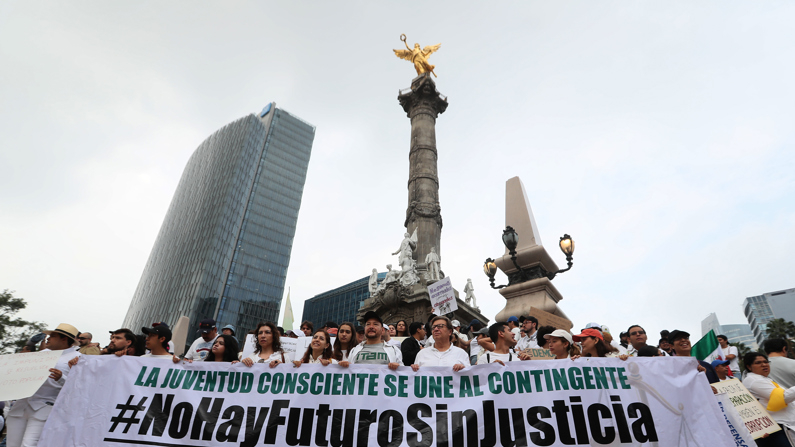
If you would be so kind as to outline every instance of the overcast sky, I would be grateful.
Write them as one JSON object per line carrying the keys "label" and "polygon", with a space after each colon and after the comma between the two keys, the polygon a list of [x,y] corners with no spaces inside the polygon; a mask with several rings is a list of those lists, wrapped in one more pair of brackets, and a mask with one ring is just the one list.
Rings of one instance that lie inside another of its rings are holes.
{"label": "overcast sky", "polygon": [[433,57],[439,91],[449,97],[449,108],[437,121],[441,207],[444,220],[441,249],[442,268],[459,290],[472,277],[479,307],[490,319],[506,305],[481,271],[484,259],[503,255],[504,181],[518,175],[524,183],[543,242],[560,266],[566,263],[555,242],[565,232],[575,239],[574,268],[553,281],[564,297],[560,305],[579,329],[592,320],[609,326],[616,332],[636,323],[644,326],[655,343],[659,330],[679,328],[701,336],[700,321],[714,311],[722,324],[745,322],[740,305],[745,297],[794,287],[795,217],[795,112],[795,4],[788,2],[718,2],[345,2],[2,2],[0,8],[0,284],[29,301],[22,316],[54,326],[64,321],[100,337],[121,324],[185,164],[196,147],[217,129],[274,101],[317,127],[287,280],[297,320],[305,299],[368,275],[374,266],[383,271],[401,241],[406,207],[410,123],[395,98],[416,74],[411,64],[392,55],[402,32],[422,46],[443,43]]}

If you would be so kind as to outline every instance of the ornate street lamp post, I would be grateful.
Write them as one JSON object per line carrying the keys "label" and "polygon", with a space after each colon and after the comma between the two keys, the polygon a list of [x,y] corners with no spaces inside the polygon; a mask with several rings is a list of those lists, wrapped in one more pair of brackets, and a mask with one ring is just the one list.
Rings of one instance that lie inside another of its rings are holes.
{"label": "ornate street lamp post", "polygon": [[540,264],[529,268],[522,268],[517,262],[517,257],[516,248],[518,244],[518,234],[511,226],[507,226],[503,233],[502,238],[504,244],[509,251],[513,263],[517,270],[509,275],[509,282],[505,285],[495,286],[495,275],[497,271],[497,266],[494,260],[489,257],[484,264],[484,272],[489,278],[491,287],[495,289],[500,289],[505,287],[534,279],[545,277],[551,280],[558,274],[570,270],[573,264],[573,254],[575,246],[574,242],[570,236],[566,234],[560,238],[559,245],[560,249],[566,256],[567,264],[567,268],[552,272],[546,271]]}

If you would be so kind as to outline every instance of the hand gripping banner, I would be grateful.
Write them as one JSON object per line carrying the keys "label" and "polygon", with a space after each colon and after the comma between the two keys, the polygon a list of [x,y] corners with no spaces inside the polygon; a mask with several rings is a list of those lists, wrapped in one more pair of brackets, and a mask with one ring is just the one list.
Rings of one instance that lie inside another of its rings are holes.
{"label": "hand gripping banner", "polygon": [[587,359],[516,362],[475,366],[454,373],[451,367],[424,367],[416,373],[406,366],[390,372],[385,366],[365,365],[350,367],[284,364],[273,368],[261,363],[249,368],[242,364],[212,363],[173,364],[170,360],[107,356],[84,356],[72,370],[48,420],[39,443],[40,447],[85,446],[282,446],[363,447],[372,446],[451,447],[604,445],[701,446],[733,446],[716,400],[703,374],[698,374],[694,358]]}

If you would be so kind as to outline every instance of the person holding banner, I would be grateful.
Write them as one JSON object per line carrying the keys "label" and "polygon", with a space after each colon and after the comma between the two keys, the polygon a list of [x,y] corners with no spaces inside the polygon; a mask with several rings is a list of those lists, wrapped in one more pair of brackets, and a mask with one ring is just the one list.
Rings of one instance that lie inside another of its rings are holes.
{"label": "person holding banner", "polygon": [[251,367],[255,363],[268,363],[270,367],[274,367],[281,363],[285,363],[290,361],[289,355],[284,353],[281,346],[280,335],[275,324],[271,322],[260,322],[255,330],[256,336],[254,340],[255,348],[255,352],[241,361],[246,366]]}
{"label": "person holding banner", "polygon": [[312,340],[301,360],[297,360],[293,362],[296,367],[300,367],[303,363],[328,365],[334,363],[336,365],[337,361],[333,359],[333,352],[330,341],[330,335],[323,329],[316,331],[312,338]]}
{"label": "person holding banner", "polygon": [[344,360],[348,360],[348,354],[353,348],[357,344],[356,339],[356,329],[354,324],[350,322],[345,322],[339,325],[338,332],[333,347],[333,357],[338,363]]}
{"label": "person holding banner", "polygon": [[518,361],[522,360],[518,356],[512,352],[512,348],[517,344],[513,333],[509,328],[507,322],[498,322],[493,324],[489,328],[489,336],[495,345],[494,351],[486,353],[478,359],[477,364],[499,363],[505,367],[505,362]]}
{"label": "person holding banner", "polygon": [[583,329],[581,334],[572,336],[573,341],[581,343],[582,349],[581,357],[619,357],[623,360],[627,359],[628,355],[619,355],[618,350],[604,341],[603,334],[595,329],[590,328],[586,329]]}
{"label": "person holding banner", "polygon": [[373,311],[369,311],[364,315],[365,325],[364,329],[365,335],[365,342],[354,347],[349,354],[349,360],[338,363],[345,368],[351,364],[387,364],[390,370],[395,370],[402,364],[402,353],[400,349],[392,345],[385,344],[382,340],[383,323],[379,315]]}
{"label": "person holding banner", "polygon": [[571,356],[580,354],[579,352],[573,343],[572,335],[567,331],[561,329],[557,329],[550,334],[544,335],[544,337],[547,341],[546,346],[552,354],[556,356],[556,359],[569,359]]}
{"label": "person holding banner", "polygon": [[414,364],[410,365],[416,373],[420,366],[452,366],[454,371],[459,371],[470,365],[470,360],[468,354],[462,349],[452,345],[453,337],[453,329],[451,321],[447,317],[441,316],[437,316],[430,321],[434,342],[433,346],[427,347],[423,349],[418,353]]}
{"label": "person holding banner", "polygon": [[205,359],[205,362],[225,362],[238,363],[238,352],[239,350],[237,340],[233,335],[222,334],[217,337],[212,347],[210,352]]}
{"label": "person holding banner", "polygon": [[57,351],[63,351],[54,368],[50,368],[50,376],[31,397],[17,400],[9,410],[7,421],[7,447],[36,446],[50,412],[66,381],[69,370],[68,361],[74,357],[81,355],[74,346],[78,331],[74,326],[67,324],[59,324],[55,330],[42,332],[48,336],[45,346],[46,350]]}
{"label": "person holding banner", "polygon": [[747,374],[742,383],[757,400],[765,407],[772,419],[782,426],[782,431],[773,433],[769,437],[757,440],[757,444],[762,446],[791,447],[791,442],[795,435],[789,426],[795,426],[795,391],[795,387],[785,389],[781,387],[774,381],[768,377],[770,373],[770,366],[767,356],[759,352],[749,352],[743,358],[744,364]]}

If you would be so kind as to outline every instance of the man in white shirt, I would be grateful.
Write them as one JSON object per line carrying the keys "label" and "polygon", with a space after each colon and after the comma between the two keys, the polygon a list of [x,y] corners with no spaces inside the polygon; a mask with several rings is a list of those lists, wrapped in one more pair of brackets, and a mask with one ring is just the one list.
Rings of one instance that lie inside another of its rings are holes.
{"label": "man in white shirt", "polygon": [[178,362],[179,358],[169,353],[168,350],[169,342],[172,338],[172,334],[168,326],[162,325],[157,325],[152,327],[143,327],[142,332],[147,335],[146,342],[146,348],[151,352],[141,356],[143,357],[169,359]]}
{"label": "man in white shirt", "polygon": [[517,343],[512,334],[508,329],[507,323],[503,322],[498,322],[493,324],[489,328],[489,336],[495,345],[494,351],[486,353],[478,359],[478,364],[499,363],[504,366],[506,362],[517,361],[521,360],[511,350]]}
{"label": "man in white shirt", "polygon": [[507,322],[511,332],[513,333],[516,341],[518,342],[521,338],[521,332],[519,320],[517,316],[512,316],[508,318]]}
{"label": "man in white shirt", "polygon": [[467,335],[461,333],[460,330],[461,325],[460,324],[459,320],[452,320],[453,331],[457,336],[463,343],[468,343],[469,339]]}
{"label": "man in white shirt", "polygon": [[726,360],[730,361],[729,367],[734,377],[741,378],[741,373],[739,363],[738,355],[739,353],[737,347],[729,345],[728,338],[724,335],[718,335],[717,338],[718,340]]}
{"label": "man in white shirt", "polygon": [[33,396],[17,400],[11,408],[8,414],[7,427],[7,447],[33,446],[37,445],[41,432],[57,398],[66,380],[69,370],[68,362],[76,356],[80,356],[77,347],[73,346],[79,332],[74,326],[67,324],[59,324],[55,330],[43,332],[49,336],[46,342],[45,350],[58,351],[63,351],[54,368],[50,368],[50,375]]}
{"label": "man in white shirt", "polygon": [[211,319],[206,319],[201,321],[199,328],[200,330],[201,336],[194,341],[184,357],[186,360],[195,361],[203,361],[209,353],[217,337],[218,333],[215,320]]}
{"label": "man in white shirt", "polygon": [[[795,360],[788,358],[787,353],[788,349],[786,340],[782,339],[771,339],[764,342],[764,349],[768,356],[769,360],[770,372],[768,377],[780,385],[782,388],[787,389],[795,386]],[[739,378],[739,375],[735,374],[735,377]]]}
{"label": "man in white shirt", "polygon": [[[382,339],[385,344],[394,346],[398,348],[399,350],[401,347],[401,342],[391,339],[391,335],[389,333],[389,326],[385,324],[382,324],[383,331],[382,332]],[[336,332],[335,335],[336,337]]]}
{"label": "man in white shirt", "polygon": [[402,353],[399,347],[386,344],[382,341],[383,323],[379,315],[373,311],[369,311],[364,315],[365,324],[364,328],[365,342],[357,345],[350,352],[348,356],[349,361],[343,361],[338,364],[344,368],[351,364],[382,364],[387,365],[389,369],[395,370],[402,364]]}
{"label": "man in white shirt", "polygon": [[434,341],[433,346],[427,347],[423,349],[418,353],[412,368],[416,373],[420,366],[452,366],[454,371],[459,371],[470,364],[470,360],[468,354],[462,349],[452,345],[452,339],[453,329],[451,321],[447,317],[441,316],[437,316],[430,321],[431,328]]}
{"label": "man in white shirt", "polygon": [[522,329],[526,335],[516,343],[515,349],[517,352],[529,349],[536,349],[539,347],[537,341],[537,334],[538,320],[532,316],[527,316],[522,323]]}

